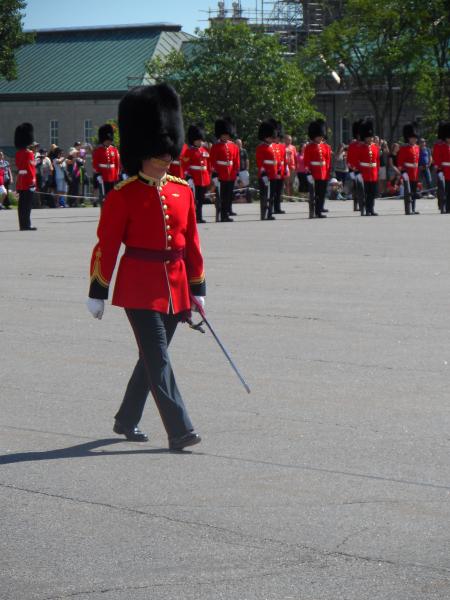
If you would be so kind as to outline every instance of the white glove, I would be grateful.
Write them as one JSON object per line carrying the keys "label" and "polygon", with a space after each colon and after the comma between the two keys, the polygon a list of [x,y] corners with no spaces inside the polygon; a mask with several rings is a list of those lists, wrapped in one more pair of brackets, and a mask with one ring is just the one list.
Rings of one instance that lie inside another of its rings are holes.
{"label": "white glove", "polygon": [[191,310],[195,312],[200,312],[198,307],[197,304],[200,305],[201,309],[204,310],[205,306],[205,297],[203,296],[193,296],[194,300],[196,301],[192,303],[192,305]]}
{"label": "white glove", "polygon": [[97,181],[99,184],[103,184],[103,179],[101,175],[100,174],[97,178]]}
{"label": "white glove", "polygon": [[286,167],[286,177],[290,176],[290,171],[289,167]]}
{"label": "white glove", "polygon": [[36,191],[36,187],[34,186],[32,187],[30,187],[29,190],[30,191],[34,193]]}
{"label": "white glove", "polygon": [[94,318],[101,320],[104,312],[104,300],[92,298],[88,298],[86,302],[87,308]]}
{"label": "white glove", "polygon": [[310,174],[308,174],[306,178],[307,178],[308,183],[312,185],[314,184],[314,179],[312,175]]}
{"label": "white glove", "polygon": [[215,187],[218,188],[219,186],[219,181],[217,177],[214,177],[212,180]]}
{"label": "white glove", "polygon": [[356,179],[362,184],[364,184],[364,180],[362,175],[363,174],[359,173],[356,175]]}
{"label": "white glove", "polygon": [[405,182],[409,181],[409,176],[407,172],[402,172],[402,177]]}
{"label": "white glove", "polygon": [[350,179],[355,180],[355,173],[352,171],[349,172]]}
{"label": "white glove", "polygon": [[437,173],[437,177],[443,182],[445,182],[445,177],[443,171],[441,171]]}
{"label": "white glove", "polygon": [[189,186],[191,189],[194,194],[195,192],[195,187],[194,180],[191,178],[189,178],[188,181]]}
{"label": "white glove", "polygon": [[263,182],[266,187],[269,187],[269,180],[267,176],[263,176],[262,179]]}

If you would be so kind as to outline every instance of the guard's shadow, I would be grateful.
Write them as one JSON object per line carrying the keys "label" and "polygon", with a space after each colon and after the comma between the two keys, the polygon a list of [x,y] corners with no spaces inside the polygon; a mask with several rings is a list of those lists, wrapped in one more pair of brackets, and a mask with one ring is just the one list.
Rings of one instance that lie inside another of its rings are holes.
{"label": "guard's shadow", "polygon": [[184,451],[172,451],[168,449],[160,448],[153,448],[127,449],[115,451],[107,450],[93,451],[102,446],[116,445],[127,441],[115,438],[106,438],[87,442],[64,448],[39,452],[26,452],[4,455],[0,456],[0,465],[23,462],[43,461],[61,459],[118,455],[141,454],[175,454],[182,455],[191,453]]}

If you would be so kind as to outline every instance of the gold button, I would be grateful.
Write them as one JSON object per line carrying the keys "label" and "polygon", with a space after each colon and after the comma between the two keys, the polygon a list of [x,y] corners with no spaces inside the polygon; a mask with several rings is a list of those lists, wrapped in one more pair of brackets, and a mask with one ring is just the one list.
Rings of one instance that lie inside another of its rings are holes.
{"label": "gold button", "polygon": [[170,260],[166,260],[165,263],[165,264],[169,264],[170,262]]}
{"label": "gold button", "polygon": [[170,235],[168,235],[167,238],[170,242],[172,240],[172,236]]}
{"label": "gold button", "polygon": [[161,198],[163,201],[167,198],[165,196],[161,196]]}
{"label": "gold button", "polygon": [[170,230],[171,226],[169,225],[167,225],[166,228],[166,230]]}
{"label": "gold button", "polygon": [[165,217],[166,220],[170,220],[168,219],[170,218],[168,214],[166,214]]}
{"label": "gold button", "polygon": [[167,210],[168,208],[167,204],[164,204],[163,207],[164,210]]}
{"label": "gold button", "polygon": [[173,248],[171,246],[167,246],[167,249],[170,250]]}

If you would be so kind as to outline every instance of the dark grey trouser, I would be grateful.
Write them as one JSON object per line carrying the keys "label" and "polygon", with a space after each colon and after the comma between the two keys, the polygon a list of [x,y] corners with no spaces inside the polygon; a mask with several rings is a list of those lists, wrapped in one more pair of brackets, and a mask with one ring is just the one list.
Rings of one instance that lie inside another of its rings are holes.
{"label": "dark grey trouser", "polygon": [[192,424],[177,386],[168,355],[168,348],[179,321],[179,315],[165,314],[150,310],[140,309],[126,309],[126,313],[133,330],[139,350],[139,357],[129,382],[120,408],[115,417],[122,424],[127,427],[135,427],[140,421],[149,392],[152,394],[169,438],[181,436],[193,430]]}

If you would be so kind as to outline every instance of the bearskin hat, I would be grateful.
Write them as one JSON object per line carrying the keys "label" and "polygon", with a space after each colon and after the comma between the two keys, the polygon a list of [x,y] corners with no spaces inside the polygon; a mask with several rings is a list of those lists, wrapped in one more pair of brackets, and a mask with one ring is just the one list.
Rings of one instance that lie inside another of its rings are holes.
{"label": "bearskin hat", "polygon": [[236,129],[235,125],[229,117],[224,117],[224,118],[216,120],[215,125],[215,137],[219,139],[221,135],[226,134],[230,135],[233,138],[236,134]]}
{"label": "bearskin hat", "polygon": [[17,149],[24,149],[31,145],[34,141],[34,131],[32,123],[23,123],[16,127],[15,131],[14,140],[14,144]]}
{"label": "bearskin hat", "polygon": [[360,130],[359,132],[362,122],[363,124],[363,119],[359,119],[352,124],[352,134],[353,138],[357,140],[360,139]]}
{"label": "bearskin hat", "polygon": [[173,87],[165,83],[160,84],[137,87],[129,91],[121,100],[119,104],[118,116],[121,160],[127,175],[136,175],[141,168],[142,160],[168,154],[175,160],[179,157],[184,143],[184,130],[180,99]]}
{"label": "bearskin hat", "polygon": [[408,123],[404,125],[403,130],[403,135],[405,142],[408,142],[411,137],[419,138],[418,127],[416,122],[411,122],[413,123]]}
{"label": "bearskin hat", "polygon": [[262,141],[269,137],[276,137],[277,133],[277,129],[276,122],[272,119],[264,121],[260,124],[258,131],[258,139]]}
{"label": "bearskin hat", "polygon": [[324,119],[317,119],[309,124],[308,129],[308,135],[311,140],[317,137],[326,137],[326,125]]}
{"label": "bearskin hat", "polygon": [[363,140],[368,137],[373,137],[374,135],[374,128],[373,121],[369,119],[362,121],[359,131],[360,139]]}
{"label": "bearskin hat", "polygon": [[438,138],[444,141],[447,139],[445,138],[450,138],[450,122],[440,122],[438,128]]}
{"label": "bearskin hat", "polygon": [[101,126],[100,126],[98,130],[98,140],[101,145],[104,141],[111,141],[111,143],[114,139],[114,130],[111,124],[105,124]]}
{"label": "bearskin hat", "polygon": [[205,141],[206,137],[204,129],[204,123],[197,123],[197,124],[189,126],[187,134],[188,142],[192,146],[196,140],[200,140]]}

